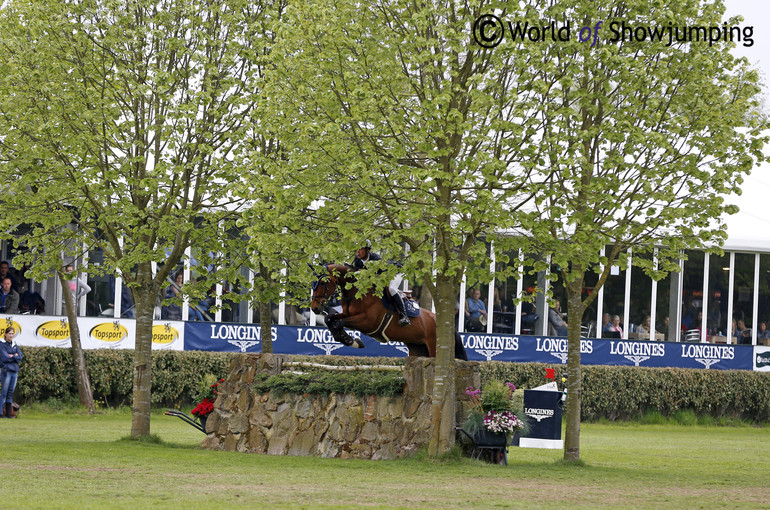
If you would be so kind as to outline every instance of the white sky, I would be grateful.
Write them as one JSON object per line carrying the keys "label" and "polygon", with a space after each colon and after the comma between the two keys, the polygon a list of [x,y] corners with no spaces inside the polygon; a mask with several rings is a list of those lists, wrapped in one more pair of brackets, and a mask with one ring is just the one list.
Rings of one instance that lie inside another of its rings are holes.
{"label": "white sky", "polygon": [[[751,171],[751,175],[747,176],[742,186],[742,195],[731,200],[740,207],[741,212],[726,218],[729,238],[726,247],[746,248],[751,247],[770,249],[770,163],[765,163]],[[740,26],[754,26],[754,44],[750,47],[745,47],[739,42],[733,52],[737,55],[747,57],[751,63],[763,71],[765,82],[765,110],[770,114],[770,72],[770,3],[765,0],[725,0],[727,8],[726,16],[741,15],[745,18]],[[765,152],[770,154],[770,147],[766,146]]]}

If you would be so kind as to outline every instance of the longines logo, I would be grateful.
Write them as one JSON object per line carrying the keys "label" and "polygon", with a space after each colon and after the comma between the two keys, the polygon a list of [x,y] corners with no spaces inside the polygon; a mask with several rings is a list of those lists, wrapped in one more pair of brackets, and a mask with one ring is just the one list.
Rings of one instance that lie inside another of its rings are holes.
{"label": "longines logo", "polygon": [[682,345],[682,350],[681,354],[682,358],[691,358],[700,363],[707,369],[722,360],[732,360],[735,356],[735,348],[731,346],[721,345],[695,344],[689,344],[687,345]]}
{"label": "longines logo", "polygon": [[524,408],[524,413],[528,416],[535,419],[539,423],[542,419],[552,418],[554,415],[554,410],[552,409],[528,408]]}
{"label": "longines logo", "polygon": [[343,347],[343,345],[338,343],[336,344],[316,344],[318,343],[312,345],[316,346],[315,347],[320,349],[324,351],[326,355],[331,355],[332,351],[333,351],[342,347]]}
{"label": "longines logo", "polygon": [[227,342],[239,348],[242,353],[247,352],[247,349],[261,342],[257,341],[235,340],[228,340]]}
{"label": "longines logo", "polygon": [[[560,360],[562,364],[567,364],[568,340],[563,338],[537,338],[536,352],[547,352]],[[593,340],[581,339],[580,348],[581,354],[591,354],[593,351]]]}
{"label": "longines logo", "polygon": [[770,367],[770,350],[765,352],[757,353],[756,360],[756,367],[759,368]]}
{"label": "longines logo", "polygon": [[498,350],[503,351],[507,350],[512,351],[517,351],[519,347],[519,338],[517,337],[490,335],[469,334],[465,336],[464,347],[467,349],[472,349],[481,352],[480,349],[489,350]]}
{"label": "longines logo", "polygon": [[491,361],[493,357],[504,352],[505,351],[499,350],[494,350],[478,349],[475,351],[486,357],[486,361]]}
{"label": "longines logo", "polygon": [[635,366],[640,366],[640,363],[654,357],[661,357],[665,356],[665,347],[662,343],[652,342],[633,342],[611,341],[610,346],[610,355],[620,355],[633,362]]}

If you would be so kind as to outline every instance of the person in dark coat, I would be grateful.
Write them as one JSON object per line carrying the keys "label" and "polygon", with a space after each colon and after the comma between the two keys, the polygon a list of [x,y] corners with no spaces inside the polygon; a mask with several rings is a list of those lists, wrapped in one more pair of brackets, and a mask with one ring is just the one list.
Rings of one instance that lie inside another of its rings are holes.
{"label": "person in dark coat", "polygon": [[13,327],[8,327],[5,331],[4,341],[0,343],[0,363],[2,366],[0,373],[0,381],[2,385],[0,392],[0,400],[3,404],[3,416],[6,418],[12,418],[12,410],[13,394],[17,380],[19,368],[19,363],[23,358],[21,350],[12,342],[16,332]]}

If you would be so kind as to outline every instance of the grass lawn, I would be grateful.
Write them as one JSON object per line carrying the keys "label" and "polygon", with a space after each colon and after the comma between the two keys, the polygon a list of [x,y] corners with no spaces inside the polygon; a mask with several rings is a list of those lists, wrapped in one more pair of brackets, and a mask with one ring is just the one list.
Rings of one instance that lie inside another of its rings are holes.
{"label": "grass lawn", "polygon": [[0,501],[0,508],[227,508],[231,507],[264,508],[624,508],[767,508],[770,504],[770,458],[766,453],[770,440],[770,428],[623,424],[582,424],[581,456],[585,466],[562,465],[561,451],[511,448],[507,468],[468,459],[373,461],[286,457],[200,450],[198,446],[204,435],[176,418],[153,414],[151,431],[163,441],[157,444],[125,440],[130,430],[130,412],[123,410],[88,416],[69,411],[53,412],[23,409],[19,420],[0,420],[5,495]]}

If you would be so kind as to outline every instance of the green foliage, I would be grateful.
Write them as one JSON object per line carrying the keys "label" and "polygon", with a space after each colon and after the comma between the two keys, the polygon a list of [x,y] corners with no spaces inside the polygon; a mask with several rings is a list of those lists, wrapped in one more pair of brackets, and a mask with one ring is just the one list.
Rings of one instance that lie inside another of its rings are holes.
{"label": "green foliage", "polygon": [[[666,417],[674,416],[678,411],[692,411],[696,416],[733,417],[760,422],[770,420],[770,374],[763,372],[609,366],[584,366],[581,414],[582,420],[596,420],[603,418],[613,421],[640,418],[650,411],[656,411]],[[544,384],[544,369],[546,365],[535,363],[488,362],[481,365],[482,381],[497,379],[510,381],[520,388],[530,388]],[[565,365],[554,366],[558,381],[566,371]]]}
{"label": "green foliage", "polygon": [[[153,372],[152,403],[156,405],[173,406],[192,402],[191,396],[199,387],[201,373],[226,374],[232,354],[197,351],[157,351],[153,353]],[[39,402],[54,399],[65,401],[77,399],[77,388],[69,350],[50,347],[25,347],[24,352],[25,359],[20,371],[15,397],[20,402],[25,403],[34,401]],[[133,350],[85,350],[94,399],[108,406],[118,406],[130,403],[132,398]]]}
{"label": "green foliage", "polygon": [[332,393],[349,394],[360,396],[374,395],[383,396],[392,396],[402,394],[404,387],[404,379],[400,374],[373,370],[364,372],[334,372],[326,370],[313,370],[306,373],[282,373],[277,375],[259,374],[255,376],[254,390],[263,393],[274,391],[279,394],[289,393],[302,394],[328,394]]}

